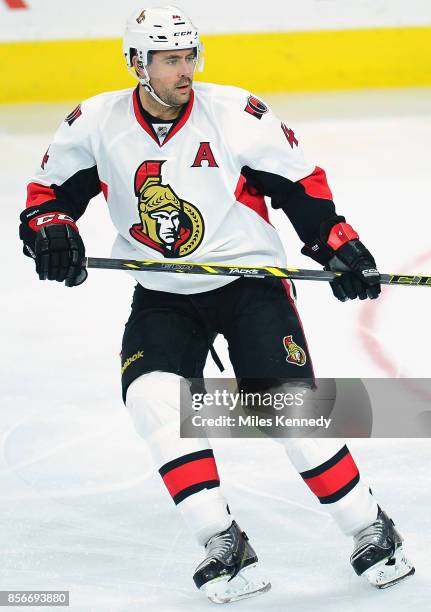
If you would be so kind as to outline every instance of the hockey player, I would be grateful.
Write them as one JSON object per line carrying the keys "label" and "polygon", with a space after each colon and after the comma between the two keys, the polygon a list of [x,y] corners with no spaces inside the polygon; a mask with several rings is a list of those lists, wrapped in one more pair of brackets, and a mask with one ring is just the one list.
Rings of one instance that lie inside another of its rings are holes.
{"label": "hockey player", "polygon": [[[76,224],[92,198],[102,191],[118,234],[112,255],[123,258],[192,260],[201,262],[286,266],[284,249],[276,230],[269,221],[265,196],[288,216],[304,244],[303,252],[325,267],[346,272],[331,285],[338,300],[377,298],[380,291],[379,276],[373,257],[343,216],[337,215],[323,169],[305,161],[296,136],[260,99],[241,89],[202,83],[193,84],[194,70],[202,64],[202,48],[197,30],[180,8],[169,7],[136,10],[127,22],[123,48],[128,67],[139,82],[136,88],[104,93],[84,101],[63,121],[28,188],[27,206],[20,216],[20,232],[25,254],[34,257],[39,278],[63,282],[70,288],[85,282],[84,245]],[[216,333],[222,333],[228,342],[230,358],[238,380],[313,378],[310,356],[289,283],[275,279],[248,279],[137,272],[131,313],[124,332],[121,369],[124,400],[139,434],[146,439],[170,495],[207,554],[194,573],[195,584],[215,602],[228,602],[269,590],[269,581],[259,578],[256,553],[233,517],[222,494],[214,454],[207,439],[186,439],[179,436],[179,380],[203,376],[203,368]],[[315,496],[355,544],[351,562],[357,574],[365,574],[374,586],[387,587],[415,571],[403,554],[402,539],[365,484],[345,443],[335,439],[291,439],[284,441],[290,460]],[[296,347],[289,360],[286,354],[286,336]]]}

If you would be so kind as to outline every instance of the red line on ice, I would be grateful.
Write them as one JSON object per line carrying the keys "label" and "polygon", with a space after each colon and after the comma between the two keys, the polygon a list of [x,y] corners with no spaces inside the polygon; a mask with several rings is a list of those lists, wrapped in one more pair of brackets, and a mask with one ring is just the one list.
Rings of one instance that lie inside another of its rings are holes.
{"label": "red line on ice", "polygon": [[[430,401],[431,399],[428,393],[410,381],[411,375],[401,372],[396,362],[391,356],[387,355],[381,342],[379,341],[375,331],[377,327],[377,311],[384,303],[389,293],[383,291],[377,302],[369,301],[364,304],[359,315],[359,336],[367,352],[375,363],[390,377],[395,378],[400,378],[403,385],[411,390],[423,399]],[[418,267],[431,259],[431,251],[427,251],[404,266],[406,270],[414,270]],[[420,292],[420,287],[416,289]]]}

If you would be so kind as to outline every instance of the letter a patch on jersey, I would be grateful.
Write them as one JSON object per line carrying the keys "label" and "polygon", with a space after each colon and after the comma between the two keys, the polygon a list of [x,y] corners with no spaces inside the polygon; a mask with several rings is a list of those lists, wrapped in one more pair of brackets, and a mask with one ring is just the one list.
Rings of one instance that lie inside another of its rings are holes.
{"label": "letter a patch on jersey", "polygon": [[201,142],[192,167],[202,167],[202,162],[205,161],[207,162],[207,167],[218,167],[209,142]]}

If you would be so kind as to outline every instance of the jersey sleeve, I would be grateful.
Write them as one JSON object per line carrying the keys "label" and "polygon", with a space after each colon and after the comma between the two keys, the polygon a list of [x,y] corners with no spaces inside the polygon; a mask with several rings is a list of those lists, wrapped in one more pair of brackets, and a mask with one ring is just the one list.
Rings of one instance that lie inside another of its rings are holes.
{"label": "jersey sleeve", "polygon": [[76,107],[64,120],[58,129],[35,174],[28,183],[26,208],[37,206],[42,211],[58,211],[68,214],[76,221],[84,212],[91,198],[97,195],[101,190],[96,161],[93,152],[94,131],[97,124],[97,114],[93,103],[86,101]]}
{"label": "jersey sleeve", "polygon": [[305,159],[298,137],[293,130],[283,123],[265,103],[254,95],[244,92],[243,97],[236,109],[235,120],[231,125],[231,133],[241,166],[241,173],[249,188],[271,198],[272,208],[282,209],[288,217],[302,241],[306,245],[314,245],[321,235],[321,228],[330,226],[345,218],[337,215],[331,191],[327,182],[325,170]]}

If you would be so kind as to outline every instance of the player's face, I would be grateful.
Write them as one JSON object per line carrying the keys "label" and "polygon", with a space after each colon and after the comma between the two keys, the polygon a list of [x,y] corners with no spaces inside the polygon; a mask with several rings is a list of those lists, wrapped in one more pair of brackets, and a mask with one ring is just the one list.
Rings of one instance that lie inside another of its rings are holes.
{"label": "player's face", "polygon": [[153,55],[151,63],[146,67],[150,78],[150,82],[156,93],[163,101],[171,106],[180,106],[189,101],[193,80],[194,71],[196,66],[195,49],[188,49],[176,51],[159,51]]}

